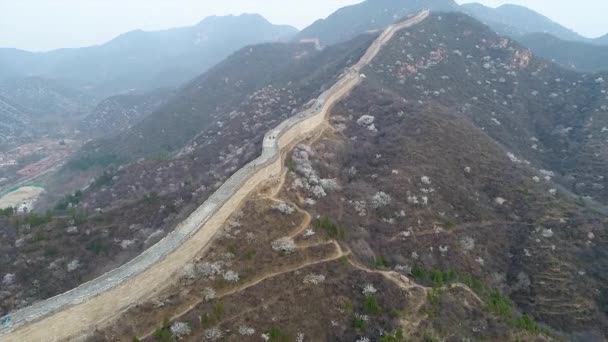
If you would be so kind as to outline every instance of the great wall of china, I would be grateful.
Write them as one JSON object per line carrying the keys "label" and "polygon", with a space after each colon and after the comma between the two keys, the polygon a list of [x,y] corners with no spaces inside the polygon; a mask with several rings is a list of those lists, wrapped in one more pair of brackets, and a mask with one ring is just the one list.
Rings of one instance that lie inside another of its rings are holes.
{"label": "great wall of china", "polygon": [[428,15],[429,11],[423,11],[408,19],[387,27],[368,49],[362,58],[342,75],[341,79],[319,97],[313,107],[286,120],[265,135],[261,156],[237,171],[212,195],[171,233],[128,263],[74,289],[19,310],[0,318],[0,341],[60,341],[77,338],[96,328],[103,326],[133,305],[151,299],[163,289],[174,283],[175,275],[180,270],[207,246],[226,220],[254,189],[267,180],[280,175],[283,166],[281,156],[293,144],[307,137],[324,123],[331,108],[361,81],[360,72],[378,53],[383,45],[391,39],[395,32],[423,21]]}

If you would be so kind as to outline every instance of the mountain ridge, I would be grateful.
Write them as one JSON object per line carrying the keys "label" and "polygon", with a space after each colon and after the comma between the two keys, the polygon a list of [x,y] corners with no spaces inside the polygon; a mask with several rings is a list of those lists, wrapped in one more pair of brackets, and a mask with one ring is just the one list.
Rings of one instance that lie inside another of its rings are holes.
{"label": "mountain ridge", "polygon": [[9,99],[5,98],[0,94],[0,143],[10,146],[20,139],[29,137],[31,133],[29,126],[30,122],[30,114],[26,113],[24,109],[19,107],[17,104],[11,102]]}
{"label": "mountain ridge", "polygon": [[461,5],[464,12],[469,14],[484,22],[502,34],[514,37],[520,36],[531,33],[548,33],[565,40],[586,41],[586,38],[541,14],[533,10],[523,6],[511,4],[504,4],[494,8],[478,3],[470,3]]}
{"label": "mountain ridge", "polygon": [[125,33],[103,44],[89,47],[64,49],[35,53],[13,49],[0,49],[0,70],[7,70],[6,77],[40,76],[59,80],[74,87],[85,89],[104,95],[112,95],[136,88],[143,90],[149,89],[149,81],[164,70],[158,70],[158,65],[162,65],[165,70],[181,70],[170,78],[157,78],[154,87],[175,86],[201,73],[233,52],[246,45],[284,39],[298,32],[295,28],[283,25],[274,25],[259,15],[245,14],[237,16],[218,16],[203,20],[196,25],[157,31],[149,31],[136,30]]}
{"label": "mountain ridge", "polygon": [[[438,10],[446,10],[458,8],[456,2],[452,0],[433,0],[429,1],[417,0],[412,1],[394,0],[368,0],[361,3],[344,7],[336,11],[324,19],[319,19],[298,33],[294,39],[298,40],[312,38],[319,38],[324,45],[329,45],[349,39],[361,33],[371,30],[375,30],[387,26],[408,15],[423,9]],[[364,22],[359,20],[363,17],[368,17],[372,16],[369,20]]]}
{"label": "mountain ridge", "polygon": [[571,41],[563,40],[547,33],[533,33],[522,36],[518,40],[532,50],[536,55],[556,62],[561,65],[578,71],[589,72],[604,71],[608,70],[608,45],[595,44],[583,41]]}
{"label": "mountain ridge", "polygon": [[95,99],[90,95],[70,87],[57,80],[34,76],[29,77],[5,79],[4,81],[0,81],[0,95],[9,98],[30,113],[42,116],[52,116],[81,114],[87,111],[93,104]]}
{"label": "mountain ridge", "polygon": [[504,4],[497,7],[491,7],[478,3],[467,3],[460,5],[451,0],[419,1],[389,0],[375,1],[367,0],[360,3],[342,8],[324,19],[318,20],[304,29],[295,38],[302,39],[319,38],[323,44],[331,44],[348,38],[359,33],[387,25],[406,15],[421,9],[427,8],[433,11],[461,11],[473,16],[490,26],[497,32],[516,38],[531,33],[549,33],[561,39],[586,42],[598,44],[608,44],[608,35],[595,39],[586,38],[570,29],[535,11],[524,6],[509,4]]}

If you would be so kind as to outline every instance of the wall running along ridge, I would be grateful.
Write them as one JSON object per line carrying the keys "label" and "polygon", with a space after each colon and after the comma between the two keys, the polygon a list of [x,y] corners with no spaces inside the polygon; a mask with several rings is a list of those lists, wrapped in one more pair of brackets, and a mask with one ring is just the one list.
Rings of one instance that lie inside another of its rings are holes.
{"label": "wall running along ridge", "polygon": [[257,186],[271,178],[279,176],[282,170],[281,152],[308,136],[323,124],[331,108],[361,81],[360,72],[377,54],[385,43],[399,30],[419,23],[429,15],[429,11],[424,11],[402,22],[390,26],[373,42],[359,62],[347,70],[335,84],[318,98],[314,106],[286,120],[265,135],[261,156],[243,167],[235,173],[194,212],[163,239],[129,262],[69,291],[19,310],[0,318],[0,341],[57,341],[78,338],[106,324],[133,305],[152,298],[175,281],[175,275],[202,250],[206,247],[223,224]]}

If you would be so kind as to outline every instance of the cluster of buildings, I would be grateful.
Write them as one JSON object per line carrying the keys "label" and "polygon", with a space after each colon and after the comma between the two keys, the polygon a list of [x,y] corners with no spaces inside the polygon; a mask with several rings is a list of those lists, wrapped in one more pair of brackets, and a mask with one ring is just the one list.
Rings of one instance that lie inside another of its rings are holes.
{"label": "cluster of buildings", "polygon": [[17,175],[25,177],[33,177],[47,170],[66,158],[71,153],[72,149],[69,145],[62,141],[47,139],[42,140],[32,143],[22,145],[10,151],[6,152],[0,153],[0,169],[4,168],[20,166],[18,160],[37,154],[42,156],[42,159],[34,162],[16,171]]}

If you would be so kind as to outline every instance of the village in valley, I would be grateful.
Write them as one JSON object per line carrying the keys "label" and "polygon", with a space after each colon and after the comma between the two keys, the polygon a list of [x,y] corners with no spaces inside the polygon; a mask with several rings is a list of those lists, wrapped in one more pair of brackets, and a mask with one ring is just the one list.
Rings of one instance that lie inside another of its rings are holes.
{"label": "village in valley", "polygon": [[77,141],[61,139],[41,138],[41,139],[21,145],[13,149],[6,151],[0,151],[0,210],[9,207],[13,207],[20,211],[26,211],[32,208],[34,200],[44,191],[41,187],[28,185],[36,184],[36,179],[61,165],[74,151],[79,145]]}

